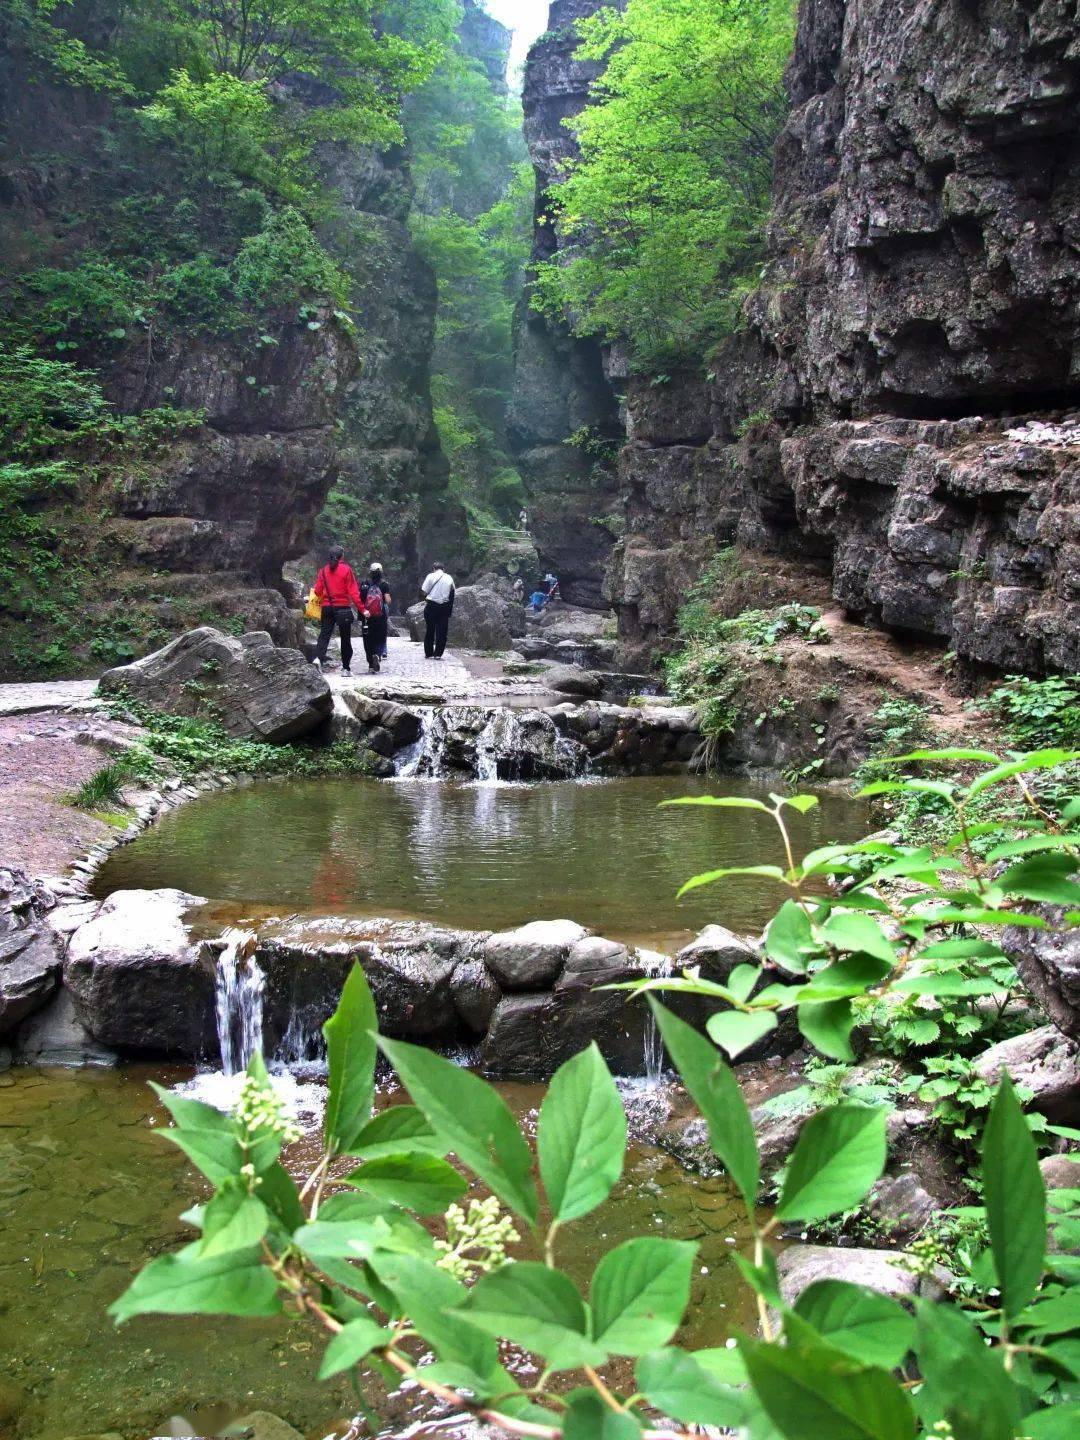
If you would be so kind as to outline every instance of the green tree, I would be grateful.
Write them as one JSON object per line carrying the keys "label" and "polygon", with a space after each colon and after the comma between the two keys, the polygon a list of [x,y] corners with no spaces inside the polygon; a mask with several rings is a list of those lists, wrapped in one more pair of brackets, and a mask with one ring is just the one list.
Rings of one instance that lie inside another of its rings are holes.
{"label": "green tree", "polygon": [[772,149],[786,110],[781,77],[794,37],[793,0],[718,0],[703,6],[695,0],[631,0],[623,14],[608,9],[581,23],[579,57],[607,62],[590,105],[570,123],[581,153],[549,195],[549,222],[557,227],[564,247],[558,260],[539,266],[534,304],[549,312],[572,315],[577,331],[607,338],[629,337],[636,361],[642,365],[695,354],[732,325],[738,284],[759,260],[772,171]]}

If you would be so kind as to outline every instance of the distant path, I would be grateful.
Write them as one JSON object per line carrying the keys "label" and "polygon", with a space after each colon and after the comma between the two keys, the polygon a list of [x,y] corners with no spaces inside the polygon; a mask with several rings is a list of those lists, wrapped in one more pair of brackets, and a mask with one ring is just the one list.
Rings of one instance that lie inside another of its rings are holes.
{"label": "distant path", "polygon": [[356,647],[351,678],[343,677],[337,668],[328,668],[324,673],[336,697],[343,691],[361,691],[374,697],[397,699],[418,704],[507,702],[521,704],[551,704],[565,698],[545,691],[540,676],[503,676],[501,663],[486,655],[447,651],[441,660],[426,659],[421,644],[399,637],[390,637],[388,644],[389,654],[378,674],[369,672],[360,647]]}

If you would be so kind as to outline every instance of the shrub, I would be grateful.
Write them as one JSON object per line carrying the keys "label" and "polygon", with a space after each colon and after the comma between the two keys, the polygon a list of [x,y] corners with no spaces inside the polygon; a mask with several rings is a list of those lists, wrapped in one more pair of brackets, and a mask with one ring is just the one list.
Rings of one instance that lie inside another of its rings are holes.
{"label": "shrub", "polygon": [[290,206],[271,215],[260,232],[242,242],[235,264],[236,290],[241,300],[258,309],[276,309],[299,304],[306,300],[316,300],[344,308],[349,304],[349,281],[318,241],[300,211]]}

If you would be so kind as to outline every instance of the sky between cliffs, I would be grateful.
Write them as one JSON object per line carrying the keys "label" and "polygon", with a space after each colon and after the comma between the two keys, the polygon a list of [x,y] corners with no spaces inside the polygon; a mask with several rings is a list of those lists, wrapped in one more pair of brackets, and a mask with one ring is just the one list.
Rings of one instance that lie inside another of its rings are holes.
{"label": "sky between cliffs", "polygon": [[529,45],[547,28],[548,10],[548,0],[481,0],[483,7],[489,14],[514,31],[510,59],[510,75],[524,62]]}

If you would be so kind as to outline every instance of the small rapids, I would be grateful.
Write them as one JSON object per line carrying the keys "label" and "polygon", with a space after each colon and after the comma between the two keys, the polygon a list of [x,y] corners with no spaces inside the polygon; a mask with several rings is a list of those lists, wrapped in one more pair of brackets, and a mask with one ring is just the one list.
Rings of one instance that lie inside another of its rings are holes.
{"label": "small rapids", "polygon": [[582,776],[588,765],[588,752],[579,743],[561,734],[550,716],[541,710],[485,709],[473,706],[446,706],[422,711],[420,737],[399,756],[396,779],[437,779],[473,777],[482,786],[526,781],[572,779]]}
{"label": "small rapids", "polygon": [[230,929],[223,934],[225,945],[218,958],[215,987],[217,1034],[223,1074],[228,1077],[242,1072],[256,1053],[263,1053],[263,1008],[265,977],[255,957],[256,937],[253,931]]}

